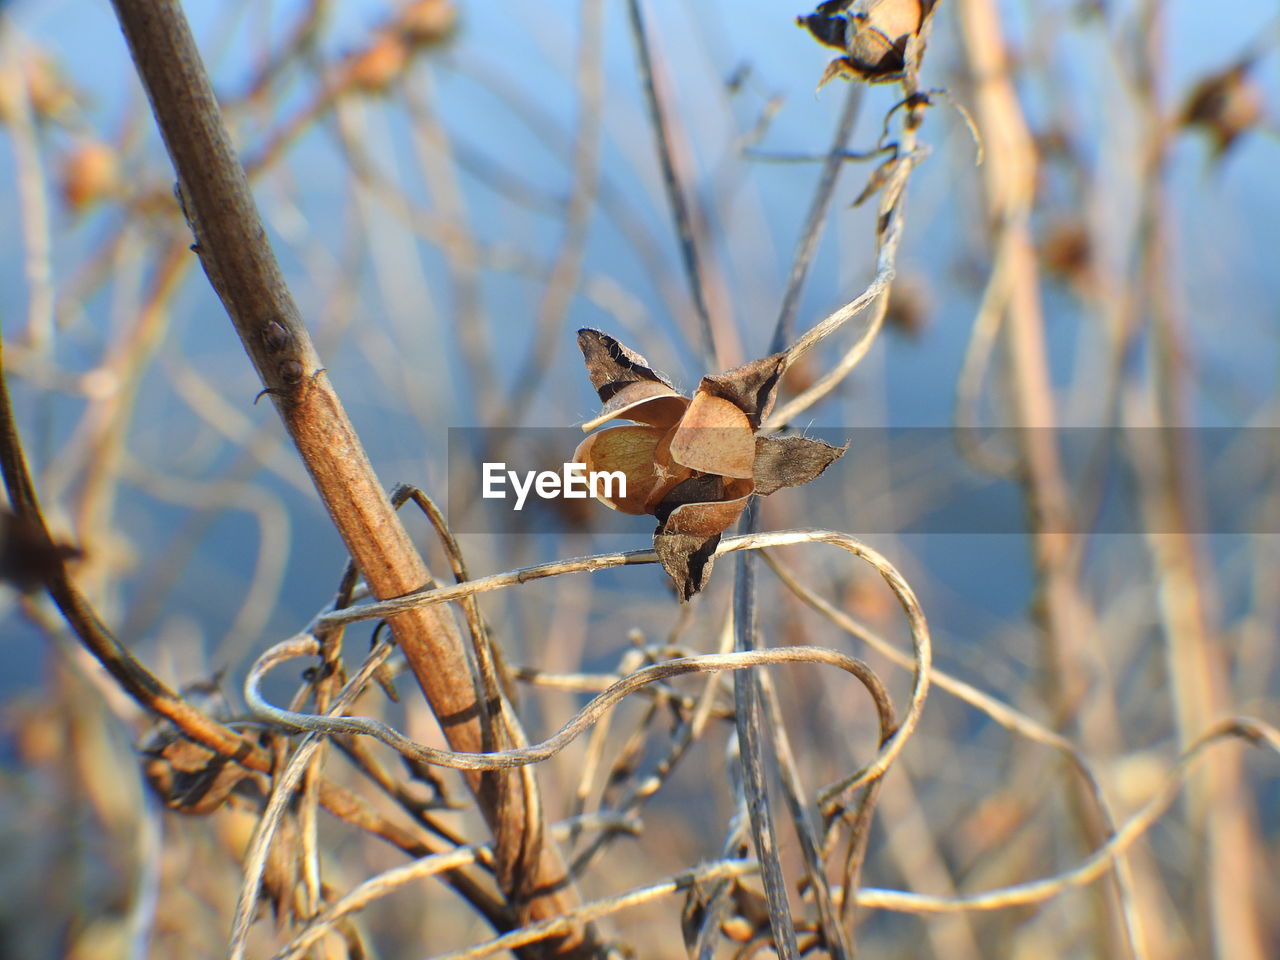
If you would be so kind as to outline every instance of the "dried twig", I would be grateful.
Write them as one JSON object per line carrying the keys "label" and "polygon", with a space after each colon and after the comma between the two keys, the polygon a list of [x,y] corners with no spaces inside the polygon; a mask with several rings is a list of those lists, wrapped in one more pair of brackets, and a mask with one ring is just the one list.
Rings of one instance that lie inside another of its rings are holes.
{"label": "dried twig", "polygon": [[675,163],[664,105],[658,89],[641,0],[627,0],[629,22],[646,97],[651,129],[655,138],[668,201],[675,224],[683,263],[699,326],[704,363],[709,370],[719,370],[721,366],[714,322],[708,305],[705,270],[702,263],[694,221]]}

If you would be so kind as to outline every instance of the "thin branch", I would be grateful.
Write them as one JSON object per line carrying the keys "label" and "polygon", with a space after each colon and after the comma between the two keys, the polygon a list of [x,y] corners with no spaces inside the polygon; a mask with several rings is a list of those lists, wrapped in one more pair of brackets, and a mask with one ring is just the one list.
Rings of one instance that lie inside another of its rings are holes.
{"label": "thin branch", "polygon": [[1078,866],[1046,878],[983,892],[954,897],[940,897],[910,892],[865,888],[857,892],[859,906],[913,913],[943,913],[1005,909],[1042,903],[1070,889],[1085,886],[1108,874],[1127,849],[1145,834],[1168,809],[1177,795],[1181,786],[1201,760],[1210,755],[1207,748],[1228,739],[1242,739],[1280,754],[1280,731],[1265,722],[1249,717],[1231,717],[1218,722],[1203,733],[1183,752],[1156,795],[1124,822],[1120,829]]}
{"label": "thin branch", "polygon": [[822,229],[840,173],[849,156],[846,146],[855,126],[862,99],[863,84],[850,84],[830,149],[823,159],[823,166],[796,249],[769,351],[775,353],[783,350],[791,338],[794,322],[805,280],[822,233]]}
{"label": "thin branch", "polygon": [[705,367],[712,370],[721,369],[712,319],[707,301],[705,281],[691,210],[676,168],[663,104],[658,92],[649,41],[640,0],[627,0],[630,27],[645,93],[651,127],[656,141],[667,197],[675,223],[683,263],[700,330]]}
{"label": "thin branch", "polygon": [[[745,670],[734,675],[735,720],[743,773],[742,780],[752,838],[760,866],[774,948],[782,960],[798,960],[798,949],[770,806],[766,770],[766,750],[771,745],[764,731],[759,681],[754,671]],[[754,558],[750,552],[743,552],[737,559],[733,597],[735,649],[739,654],[760,650],[757,631],[754,583]],[[758,505],[752,501],[743,516],[742,529],[749,534],[754,532],[758,517]]]}
{"label": "thin branch", "polygon": [[696,885],[727,877],[745,876],[756,871],[755,862],[747,860],[723,860],[707,863],[654,884],[584,904],[574,909],[573,914],[563,919],[555,919],[529,926],[467,949],[435,956],[430,960],[474,960],[562,934],[567,924],[574,922],[588,922],[689,889]]}
{"label": "thin branch", "polygon": [[595,209],[599,175],[600,138],[604,103],[603,61],[603,23],[604,5],[602,0],[583,0],[577,86],[579,93],[579,118],[573,157],[573,190],[569,200],[562,240],[533,323],[530,350],[516,377],[503,409],[494,422],[505,425],[524,410],[543,379],[560,341],[560,333],[580,279],[591,218]]}
{"label": "thin branch", "polygon": [[[342,715],[354,693],[324,716],[298,712],[273,705],[262,695],[261,686],[270,669],[296,658],[314,656],[322,651],[318,640],[309,634],[278,643],[254,663],[246,679],[245,695],[251,710],[259,717],[289,729],[330,736],[357,735],[372,736],[409,759],[459,770],[502,770],[539,763],[558,754],[599,721],[618,701],[650,684],[688,674],[746,670],[753,667],[782,663],[811,663],[833,666],[861,678],[867,666],[828,648],[799,646],[720,654],[704,654],[662,661],[628,674],[597,695],[554,735],[531,746],[481,753],[467,753],[426,746],[407,737],[379,719]],[[874,767],[877,777],[892,761],[902,745],[890,738],[867,767],[858,773],[859,785],[873,777],[865,772]],[[368,680],[391,650],[383,644],[347,688],[351,692]],[[303,763],[300,747],[289,763]]]}
{"label": "thin branch", "polygon": [[818,323],[786,349],[786,364],[789,368],[805,353],[877,302],[881,303],[859,337],[836,368],[804,392],[778,408],[762,426],[762,430],[775,430],[785,425],[836,387],[868,351],[881,329],[889,289],[896,275],[896,261],[904,224],[905,187],[911,172],[925,153],[921,147],[903,153],[884,187],[877,221],[879,225],[876,273],[862,293]]}

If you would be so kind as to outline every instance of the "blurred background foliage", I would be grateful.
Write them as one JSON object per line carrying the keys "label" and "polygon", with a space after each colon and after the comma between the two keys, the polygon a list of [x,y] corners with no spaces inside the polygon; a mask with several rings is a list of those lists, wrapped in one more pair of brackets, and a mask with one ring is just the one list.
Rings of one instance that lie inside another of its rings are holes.
{"label": "blurred background foliage", "polygon": [[[189,2],[186,6],[289,283],[380,477],[445,497],[448,427],[575,425],[597,409],[571,333],[584,325],[609,330],[689,389],[705,371],[622,4],[604,3],[598,33],[585,3]],[[316,498],[192,252],[168,163],[109,6],[99,0],[14,1],[0,11],[0,313],[6,375],[42,499],[59,536],[82,549],[75,576],[128,648],[174,685],[218,681],[233,716],[247,664],[330,602],[346,557]],[[1030,222],[1056,422],[1077,427],[1148,424],[1272,428],[1280,408],[1280,191],[1277,187],[1278,22],[1272,5],[1004,0],[996,21],[1038,161]],[[0,594],[0,953],[12,957],[221,956],[252,812],[227,808],[203,820],[167,813],[146,790],[134,750],[148,723],[88,661],[43,600]],[[1075,581],[1093,616],[1079,674],[1065,678],[1043,639],[1044,576],[1029,536],[868,535],[909,578],[931,620],[939,666],[1069,734],[1092,760],[1121,815],[1151,795],[1190,737],[1168,592],[1180,589],[1158,534],[1083,539]],[[725,367],[765,353],[820,165],[851,85],[814,88],[830,55],[793,23],[800,4],[655,0],[645,4]],[[986,332],[976,321],[997,260],[974,140],[955,102],[975,111],[973,40],[962,37],[966,0],[942,0],[921,79],[942,89],[919,134],[931,153],[913,175],[886,329],[844,385],[794,422],[799,428],[948,427],[964,408],[988,425],[1018,422],[1001,344],[966,397],[961,371]],[[935,692],[920,730],[885,785],[863,879],[870,885],[942,893],[985,888],[1057,872],[1085,856],[1060,756],[1021,740],[957,699]],[[1229,804],[1193,795],[1138,843],[1132,862],[1151,957],[1223,956],[1221,897],[1243,902],[1260,956],[1280,954],[1280,924],[1263,906],[1280,898],[1280,766],[1272,756],[1237,769]],[[638,643],[715,650],[730,593],[727,569],[692,608],[680,608],[657,566],[553,581],[484,599],[484,612],[512,664],[553,673],[614,670]],[[1189,538],[1205,659],[1216,666],[1204,719],[1241,711],[1280,723],[1276,650],[1280,573],[1276,497],[1262,495],[1256,535],[1201,533]],[[1032,908],[932,918],[868,910],[860,920],[865,956],[1119,956],[1094,926],[1099,885]],[[584,881],[596,895],[622,890],[718,855],[731,805],[721,723],[700,742],[645,812],[646,834],[597,860]],[[827,676],[788,667],[781,690],[806,776],[822,783],[858,766],[875,746],[874,716]],[[851,207],[877,162],[846,164],[797,311],[802,331],[862,290],[874,272],[876,203]],[[477,939],[483,928],[446,890],[417,886],[373,907],[362,921],[384,956],[420,955]],[[568,516],[564,534],[460,537],[473,574],[647,542],[648,520],[632,536],[592,533],[590,512]],[[781,553],[808,585],[887,638],[906,641],[889,593],[871,576],[795,547]],[[768,642],[860,647],[762,573],[761,630]],[[872,462],[825,478],[820,497],[849,533],[876,494],[928,504],[928,470],[890,492]],[[612,930],[642,957],[679,954],[678,910],[661,901],[614,917]],[[337,889],[401,861],[395,852],[326,824],[325,861]],[[1236,889],[1220,889],[1201,806],[1230,819],[1252,861]],[[1265,428],[1196,470],[1274,478],[1280,442]],[[552,820],[574,810],[585,741],[540,768]],[[535,740],[554,731],[582,701],[581,694],[531,687],[520,709]],[[849,150],[873,149],[899,90],[865,87]],[[662,721],[630,702],[620,709],[605,757],[626,758],[627,735],[662,741]],[[434,723],[405,682],[401,704],[362,705],[430,741]],[[771,497],[764,528],[813,524],[812,494]],[[788,373],[792,394],[830,367],[855,336],[847,331]],[[602,57],[598,146],[581,136],[593,111],[580,67],[585,44]],[[901,704],[910,676],[871,656]],[[425,522],[411,521],[435,570],[446,567]],[[643,769],[652,741],[624,762]]]}

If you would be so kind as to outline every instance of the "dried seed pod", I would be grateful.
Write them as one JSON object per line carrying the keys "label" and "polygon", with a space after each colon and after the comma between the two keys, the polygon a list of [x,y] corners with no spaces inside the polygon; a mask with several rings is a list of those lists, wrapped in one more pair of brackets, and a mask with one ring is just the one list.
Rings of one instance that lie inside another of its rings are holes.
{"label": "dried seed pod", "polygon": [[396,22],[402,36],[410,43],[416,45],[432,44],[445,39],[455,30],[458,19],[458,11],[452,0],[414,0],[400,11]]}
{"label": "dried seed pod", "polygon": [[1263,117],[1264,110],[1261,92],[1256,82],[1250,74],[1251,62],[1246,60],[1205,78],[1193,88],[1181,113],[1180,122],[1183,127],[1198,127],[1207,132],[1213,143],[1213,157],[1218,160],[1244,134],[1258,125]]}
{"label": "dried seed pod", "polygon": [[1094,265],[1094,251],[1087,225],[1080,217],[1071,216],[1050,224],[1046,228],[1040,247],[1041,256],[1046,272],[1066,282],[1079,290],[1088,290],[1093,283]]}
{"label": "dried seed pod", "polygon": [[845,55],[828,64],[819,86],[838,76],[848,79],[859,79],[875,83],[895,81],[902,78],[907,66],[907,47],[932,9],[935,0],[832,0],[819,5],[814,13],[797,17],[797,23],[807,29],[820,43],[844,51]]}
{"label": "dried seed pod", "polygon": [[204,815],[219,809],[237,788],[258,786],[254,774],[208,748],[174,732],[164,735],[157,734],[148,745],[142,748],[144,774],[149,784],[170,809],[193,815]]}
{"label": "dried seed pod", "polygon": [[14,75],[15,83],[0,83],[0,124],[9,123],[23,107],[19,98],[26,98],[36,120],[65,124],[73,120],[80,105],[81,95],[71,84],[56,61],[41,49],[26,49],[22,54]]}
{"label": "dried seed pod", "polygon": [[108,197],[118,189],[120,182],[118,157],[114,147],[97,140],[84,140],[77,144],[65,157],[62,166],[62,184],[61,189],[63,200],[71,211],[79,213]]}
{"label": "dried seed pod", "polygon": [[887,327],[912,340],[918,339],[927,327],[932,309],[930,293],[926,283],[917,275],[909,275],[895,280],[887,295],[889,300],[886,310],[885,323]]}
{"label": "dried seed pod", "polygon": [[691,400],[682,396],[639,355],[600,331],[584,329],[577,335],[591,380],[604,404],[603,413],[584,424],[585,431],[622,416],[636,423],[595,432],[579,445],[573,457],[590,471],[619,471],[626,477],[625,494],[598,496],[610,508],[629,514],[651,514],[660,521],[654,535],[655,550],[683,602],[705,587],[722,533],[738,519],[752,494],[763,495],[813,479],[845,451],[807,438],[757,438],[754,433],[772,409],[786,360],[782,353],[763,358],[718,375],[703,377]]}
{"label": "dried seed pod", "polygon": [[347,62],[345,69],[345,83],[365,93],[382,93],[401,75],[409,60],[409,49],[404,39],[397,33],[386,31],[378,34],[367,47],[353,55]]}

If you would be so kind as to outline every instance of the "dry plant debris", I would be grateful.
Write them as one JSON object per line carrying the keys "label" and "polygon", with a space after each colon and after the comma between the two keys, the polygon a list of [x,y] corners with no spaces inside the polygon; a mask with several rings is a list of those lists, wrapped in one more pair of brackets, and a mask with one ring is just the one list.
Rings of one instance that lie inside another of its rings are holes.
{"label": "dry plant debris", "polygon": [[60,571],[68,561],[82,557],[82,551],[75,546],[50,540],[42,524],[0,507],[0,582],[6,582],[23,593],[27,593],[42,589],[46,579]]}
{"label": "dry plant debris", "polygon": [[797,17],[797,24],[806,28],[819,42],[844,52],[843,56],[832,61],[824,72],[819,87],[836,77],[880,83],[902,80],[908,72],[910,61],[907,45],[916,37],[937,0],[829,0],[818,5],[813,13]]}
{"label": "dry plant debris", "polygon": [[586,437],[572,457],[589,471],[619,471],[626,477],[625,496],[598,498],[612,509],[632,515],[653,515],[660,521],[654,535],[655,550],[684,602],[706,587],[722,533],[740,517],[751,495],[766,496],[785,486],[798,486],[813,480],[846,451],[811,438],[755,436],[772,409],[785,363],[784,353],[764,357],[715,376],[703,377],[691,400],[682,395],[641,356],[599,330],[582,329],[577,336],[592,383],[604,404],[601,413],[582,425],[587,432],[613,419],[631,420],[632,425],[609,428]]}
{"label": "dry plant debris", "polygon": [[[588,367],[605,407],[580,449],[596,467],[625,469],[631,488],[608,506],[659,520],[656,549],[551,560],[459,547],[437,507],[423,500],[454,577],[370,591],[350,568],[332,600],[291,639],[274,644],[272,564],[283,568],[292,538],[269,534],[276,493],[261,497],[262,546],[243,581],[243,606],[208,669],[270,644],[251,668],[246,714],[160,679],[203,669],[182,658],[201,612],[157,599],[118,613],[111,598],[189,564],[182,539],[137,571],[119,562],[138,535],[118,529],[117,489],[165,499],[168,463],[131,442],[157,394],[136,389],[155,359],[193,415],[173,422],[245,443],[247,388],[224,369],[193,369],[167,328],[195,260],[168,190],[172,172],[144,162],[136,122],[103,133],[92,102],[26,37],[0,52],[0,134],[15,147],[30,316],[0,342],[0,457],[13,514],[0,510],[0,576],[52,652],[48,684],[26,703],[0,704],[0,750],[11,736],[25,767],[0,790],[8,877],[0,876],[0,954],[16,956],[11,931],[48,925],[65,956],[104,956],[140,930],[154,955],[218,954],[234,914],[231,956],[497,955],[656,956],[692,956],[983,956],[1003,950],[1180,959],[1209,954],[1262,960],[1277,930],[1266,909],[1275,832],[1266,801],[1270,767],[1241,771],[1233,740],[1280,752],[1274,715],[1274,604],[1264,588],[1239,618],[1214,610],[1214,565],[1168,539],[1164,517],[1148,529],[1151,560],[1097,589],[1084,570],[1037,553],[1035,611],[974,632],[940,603],[948,671],[934,669],[924,613],[898,570],[847,534],[806,528],[724,537],[752,496],[808,481],[843,452],[796,437],[757,436],[798,418],[848,379],[885,328],[914,331],[923,308],[897,262],[907,187],[931,147],[914,141],[935,90],[921,90],[918,70],[936,0],[838,0],[798,21],[839,56],[823,77],[903,86],[874,151],[849,151],[864,89],[851,85],[801,235],[769,356],[679,392],[642,357],[596,331]],[[269,197],[317,155],[307,132],[331,119],[359,217],[344,270],[308,273],[336,313],[365,299],[364,238],[394,221],[450,262],[470,384],[492,382],[485,350],[508,330],[483,307],[492,274],[551,277],[526,369],[506,394],[555,404],[550,346],[581,295],[628,327],[624,284],[590,248],[596,207],[623,229],[689,346],[701,339],[706,371],[756,330],[734,302],[718,303],[717,199],[730,200],[732,175],[705,192],[697,164],[680,157],[686,119],[667,93],[660,30],[649,39],[632,0],[641,71],[695,309],[687,310],[623,173],[597,158],[598,116],[623,90],[598,70],[601,2],[583,4],[578,128],[550,112],[536,135],[561,158],[574,188],[569,202],[502,149],[492,156],[442,117],[475,82],[520,121],[541,116],[517,55],[486,67],[472,53],[495,45],[483,4],[468,7],[469,33],[451,0],[399,0],[376,27],[324,43],[331,4],[311,2],[246,77],[223,76],[224,106]],[[1018,99],[990,91],[1038,79],[1036,58],[992,58],[1005,31],[984,0],[956,6],[990,155],[989,280],[973,326],[973,357],[1011,356],[1010,374],[982,359],[962,401],[980,415],[1057,408],[1056,384],[1029,376],[1042,325],[1052,347],[1063,320],[1040,312],[1036,276],[1062,278],[1084,321],[1113,336],[1081,353],[1074,386],[1120,398],[1144,389],[1143,370],[1157,368],[1169,399],[1204,399],[1183,371],[1201,367],[1196,337],[1179,335],[1180,282],[1165,234],[1181,199],[1166,173],[1173,136],[1196,129],[1211,139],[1212,159],[1265,147],[1260,61],[1275,43],[1264,37],[1171,105],[1163,66],[1131,58],[1138,113],[1114,112],[1143,136],[1139,202],[1098,222],[1083,217],[1108,185],[1070,99],[1024,167],[998,131],[1020,121]],[[528,742],[496,711],[488,743],[447,750],[403,709],[361,693],[380,683],[389,695],[403,663],[384,629],[355,638],[356,623],[453,604],[465,613],[468,638],[459,688],[505,695],[536,723]],[[858,203],[876,198],[874,277],[863,291],[793,341],[807,311],[801,295],[842,165],[882,157]],[[730,622],[712,603],[673,605],[638,581],[622,596],[594,594],[594,574],[662,561],[684,599],[705,585],[715,555],[756,553],[779,575],[782,604],[741,574]],[[560,251],[507,250],[468,212],[457,174],[566,226]],[[582,895],[536,917],[519,913],[529,891],[511,879],[544,835],[562,845]],[[30,477],[6,397],[6,379],[22,382],[18,414],[64,391],[83,412],[77,439],[55,452],[34,423]],[[152,726],[117,752],[102,749],[119,697],[85,697],[82,656],[66,656],[68,626],[116,683]],[[292,321],[265,311],[246,330],[282,401],[306,375]],[[197,520],[262,489],[183,464],[177,502]],[[48,866],[10,851],[70,835],[77,875],[98,847],[112,856],[102,903],[67,883],[65,853]],[[445,770],[517,772],[495,792],[505,828],[489,832],[474,798],[447,799]],[[385,170],[363,124],[370,114],[423,132],[420,166]],[[909,706],[900,718],[874,672],[822,638],[833,629],[913,676]],[[875,703],[881,741],[858,750],[861,698],[810,696],[818,666],[858,679]],[[870,563],[890,590],[820,568],[807,554],[823,542]],[[615,665],[591,671],[569,644],[626,629],[640,621]],[[778,772],[769,782],[793,822],[762,850],[768,792],[745,776],[753,765]],[[424,380],[400,336],[386,338],[379,384]],[[285,710],[263,700],[263,674],[289,660],[303,670]],[[156,810],[131,794],[137,762],[168,808],[161,846],[150,839]],[[102,233],[84,262],[63,264],[70,226]],[[744,718],[723,774],[704,759],[736,718]],[[606,943],[565,944],[563,929],[607,918]],[[1264,543],[1245,565],[1261,585],[1275,581],[1276,555]],[[35,485],[76,522],[49,536]],[[89,330],[103,349],[86,370],[65,351]],[[840,360],[812,348],[862,317]],[[930,246],[929,277],[951,314],[954,291]],[[772,73],[763,60],[733,81],[743,100]],[[10,803],[54,776],[61,796],[32,790],[29,816],[10,815]],[[1008,747],[991,735],[1023,741],[1003,777],[984,778]],[[370,244],[369,263],[403,266],[401,246]],[[1065,159],[1061,178],[1018,193],[1052,158]],[[528,630],[478,605],[484,594],[522,614]],[[699,818],[719,792],[732,807],[705,832]],[[103,300],[120,313],[110,343],[97,337]],[[931,685],[944,695],[905,753]],[[1031,507],[1048,484],[1040,468],[1024,470]],[[1169,830],[1151,830],[1184,791],[1189,801]],[[361,338],[384,338],[373,308],[358,318]],[[911,913],[913,922],[866,924],[869,911]],[[1016,669],[1039,660],[1049,698]],[[1045,774],[1029,744],[1047,749],[1064,782]],[[1078,629],[1051,613],[1075,605],[1089,614]],[[85,467],[42,476],[47,454]],[[797,394],[769,412],[780,373]],[[524,705],[508,685],[500,657],[512,657]],[[563,662],[531,661],[526,635]],[[862,482],[843,491],[850,506],[874,495]],[[1042,195],[1067,188],[1069,202],[1047,212]],[[696,812],[678,776],[699,778]],[[686,826],[711,845],[677,847]],[[1088,28],[1120,49],[1102,17]],[[1249,308],[1236,294],[1216,322]],[[1144,496],[1160,506],[1166,489],[1152,481]],[[648,859],[672,842],[678,863]],[[418,55],[458,41],[447,59]],[[408,858],[386,867],[377,845]],[[128,288],[153,275],[141,303]],[[913,643],[901,649],[900,605]],[[753,717],[770,737],[747,740]],[[119,213],[124,230],[94,228]],[[327,248],[323,219],[309,239]],[[965,713],[989,719],[972,735]],[[153,636],[165,653],[151,670]]]}
{"label": "dry plant debris", "polygon": [[1250,73],[1251,61],[1246,59],[1203,79],[1191,90],[1178,122],[1184,127],[1202,129],[1211,139],[1214,161],[1220,160],[1239,138],[1262,122],[1264,112],[1261,92],[1257,82]]}

